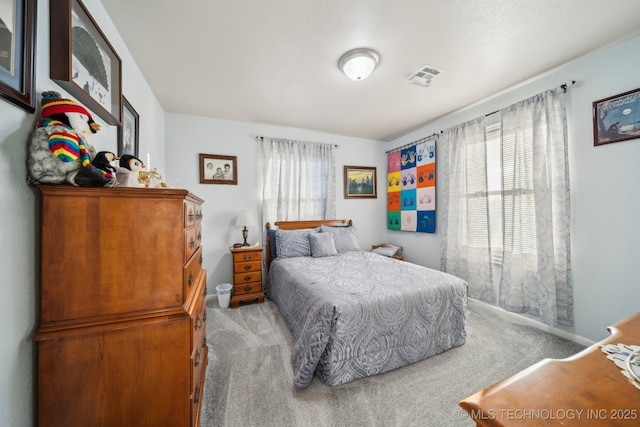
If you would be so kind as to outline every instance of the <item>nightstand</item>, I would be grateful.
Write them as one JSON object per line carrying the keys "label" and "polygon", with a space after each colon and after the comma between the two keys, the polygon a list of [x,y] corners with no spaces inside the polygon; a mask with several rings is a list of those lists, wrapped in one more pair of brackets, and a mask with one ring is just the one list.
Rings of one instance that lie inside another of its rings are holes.
{"label": "nightstand", "polygon": [[248,302],[256,300],[260,303],[264,303],[264,294],[262,290],[262,256],[263,248],[252,246],[243,248],[234,248],[230,249],[233,261],[233,287],[231,300],[230,304],[231,308],[238,308],[241,302]]}

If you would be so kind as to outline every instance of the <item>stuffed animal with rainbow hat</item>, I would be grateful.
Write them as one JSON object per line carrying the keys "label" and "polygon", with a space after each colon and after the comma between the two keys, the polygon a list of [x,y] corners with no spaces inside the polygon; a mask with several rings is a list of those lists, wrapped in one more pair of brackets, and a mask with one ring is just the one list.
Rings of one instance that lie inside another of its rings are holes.
{"label": "stuffed animal with rainbow hat", "polygon": [[42,108],[41,117],[32,136],[29,147],[27,182],[32,185],[43,183],[61,184],[66,183],[84,187],[111,186],[117,186],[116,178],[107,170],[103,170],[96,167],[91,163],[96,154],[96,149],[89,143],[89,135],[98,131],[101,127],[94,122],[88,110],[78,103],[72,100],[63,98],[57,91],[42,92]]}

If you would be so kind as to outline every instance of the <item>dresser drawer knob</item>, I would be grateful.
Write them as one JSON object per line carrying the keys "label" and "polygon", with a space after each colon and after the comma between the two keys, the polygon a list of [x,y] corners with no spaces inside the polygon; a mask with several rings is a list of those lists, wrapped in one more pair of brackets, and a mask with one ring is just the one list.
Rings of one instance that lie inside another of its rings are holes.
{"label": "dresser drawer knob", "polygon": [[194,367],[198,367],[200,362],[200,353],[199,349],[196,353],[196,354],[194,362]]}
{"label": "dresser drawer knob", "polygon": [[251,260],[251,255],[247,254],[245,256],[244,254],[244,258],[245,262],[247,260]]}
{"label": "dresser drawer knob", "polygon": [[203,338],[202,348],[203,346],[203,348],[207,346],[207,341],[206,334]]}
{"label": "dresser drawer knob", "polygon": [[248,264],[244,266],[244,268],[246,271],[251,270],[252,266]]}
{"label": "dresser drawer knob", "polygon": [[200,231],[197,236],[198,240],[198,241],[202,241],[202,235]]}
{"label": "dresser drawer knob", "polygon": [[245,292],[249,292],[251,290],[251,286],[249,285],[248,285],[244,287]]}
{"label": "dresser drawer knob", "polygon": [[189,217],[189,222],[193,222],[194,218],[194,214],[192,210],[189,210],[188,219]]}
{"label": "dresser drawer knob", "polygon": [[251,280],[252,276],[250,275],[246,275],[245,277],[244,275],[244,280],[247,281]]}
{"label": "dresser drawer knob", "polygon": [[196,243],[194,238],[192,236],[189,243],[190,249],[193,249],[194,248]]}
{"label": "dresser drawer knob", "polygon": [[195,323],[195,327],[194,325],[196,331],[202,327],[202,323],[203,323],[199,316],[197,315]]}
{"label": "dresser drawer knob", "polygon": [[200,395],[200,387],[199,383],[196,387],[194,395],[194,402],[196,405],[199,401]]}
{"label": "dresser drawer knob", "polygon": [[189,286],[191,286],[193,282],[193,273],[194,272],[190,271],[188,276],[188,280],[187,281]]}
{"label": "dresser drawer knob", "polygon": [[202,267],[203,261],[203,256],[201,255],[199,259],[199,262]]}

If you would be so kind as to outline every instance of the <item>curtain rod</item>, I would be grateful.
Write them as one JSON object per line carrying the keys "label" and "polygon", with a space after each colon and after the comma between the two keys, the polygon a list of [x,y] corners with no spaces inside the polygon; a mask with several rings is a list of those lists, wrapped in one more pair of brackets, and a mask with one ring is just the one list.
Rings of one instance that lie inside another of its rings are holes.
{"label": "curtain rod", "polygon": [[435,133],[431,135],[420,139],[415,141],[393,149],[386,151],[385,154],[388,154],[392,152],[398,151],[411,146],[416,145],[420,142],[438,137],[439,135]]}
{"label": "curtain rod", "polygon": [[[336,148],[338,148],[341,146],[338,144],[332,144],[322,143],[318,143],[316,144],[328,145],[332,145]],[[258,135],[254,138],[257,140],[262,141],[260,142],[264,141],[264,137],[259,135]],[[296,141],[294,142],[298,142],[300,141]]]}
{"label": "curtain rod", "polygon": [[[568,88],[572,87],[578,82],[575,80],[570,80],[558,86],[563,90],[563,94],[567,92]],[[497,110],[490,113],[484,115],[484,117],[486,117],[490,116],[499,112],[501,110]],[[440,133],[442,134],[445,131],[441,129]]]}

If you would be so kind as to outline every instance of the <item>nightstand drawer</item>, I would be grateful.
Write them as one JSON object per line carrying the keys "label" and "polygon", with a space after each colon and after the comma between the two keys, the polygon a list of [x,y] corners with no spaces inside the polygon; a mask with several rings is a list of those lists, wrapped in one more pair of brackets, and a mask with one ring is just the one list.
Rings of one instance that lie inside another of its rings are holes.
{"label": "nightstand drawer", "polygon": [[256,261],[254,262],[246,262],[234,263],[234,273],[236,274],[241,273],[245,273],[255,271],[261,271],[262,265],[261,261]]}
{"label": "nightstand drawer", "polygon": [[254,271],[256,272],[251,272],[234,274],[234,283],[235,285],[253,282],[261,282],[262,278],[261,275],[261,271]]}
{"label": "nightstand drawer", "polygon": [[236,284],[234,287],[234,295],[239,295],[252,293],[259,292],[262,290],[262,283],[260,282],[254,282],[252,283],[240,284]]}
{"label": "nightstand drawer", "polygon": [[235,263],[239,263],[251,261],[261,261],[261,252],[259,251],[248,251],[248,249],[246,253],[241,251],[234,253],[233,254],[233,262]]}

